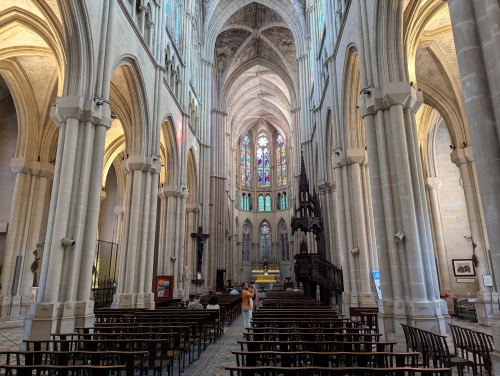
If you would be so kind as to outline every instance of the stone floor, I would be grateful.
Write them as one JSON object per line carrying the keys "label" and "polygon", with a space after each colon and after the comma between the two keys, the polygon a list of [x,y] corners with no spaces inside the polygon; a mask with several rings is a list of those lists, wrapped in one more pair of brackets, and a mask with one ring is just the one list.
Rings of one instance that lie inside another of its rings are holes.
{"label": "stone floor", "polygon": [[[208,346],[199,359],[189,366],[185,370],[182,374],[185,376],[208,376],[230,375],[224,369],[224,365],[236,365],[234,356],[231,352],[239,349],[239,345],[237,344],[237,340],[243,339],[243,321],[241,316],[234,321],[232,325],[225,328],[225,332],[221,339],[215,343]],[[23,332],[22,328],[10,328],[6,329],[0,329],[0,351],[11,350],[18,350],[23,336]],[[461,326],[491,334],[492,328],[481,326],[476,323],[471,323],[467,321],[454,319],[452,323]],[[465,375],[472,375],[472,372],[465,371]],[[179,370],[175,369],[173,374],[177,375]],[[459,373],[454,372],[454,375]]]}

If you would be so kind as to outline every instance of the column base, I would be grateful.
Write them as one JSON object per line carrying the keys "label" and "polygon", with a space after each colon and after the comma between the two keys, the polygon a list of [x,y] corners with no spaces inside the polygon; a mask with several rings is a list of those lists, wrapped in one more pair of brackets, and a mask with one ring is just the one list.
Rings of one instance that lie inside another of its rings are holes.
{"label": "column base", "polygon": [[113,302],[110,308],[117,309],[124,308],[122,309],[131,308],[136,308],[137,294],[120,294],[116,293],[113,298]]}
{"label": "column base", "polygon": [[404,335],[401,324],[410,325],[425,330],[444,335],[447,333],[448,323],[450,323],[451,319],[446,310],[446,303],[440,299],[435,301],[413,302],[408,302],[400,300],[383,300],[379,301],[379,331],[384,334],[387,338],[393,338],[402,339],[404,344]]}
{"label": "column base", "polygon": [[94,312],[93,314],[94,305],[94,301],[69,301],[65,302],[40,302],[34,303],[30,306],[30,310],[25,323],[24,339],[37,340],[49,340],[51,333],[70,333],[74,332],[76,326],[92,326],[94,321]]}
{"label": "column base", "polygon": [[500,312],[498,302],[499,294],[495,292],[483,291],[479,291],[477,294],[477,300],[475,304],[476,308],[476,316],[479,324],[485,326],[492,326],[500,320]]}
{"label": "column base", "polygon": [[7,328],[22,327],[24,324],[24,320],[29,310],[30,305],[35,301],[35,295],[24,296],[17,295],[13,296],[5,296],[1,298],[0,303],[0,328]]}

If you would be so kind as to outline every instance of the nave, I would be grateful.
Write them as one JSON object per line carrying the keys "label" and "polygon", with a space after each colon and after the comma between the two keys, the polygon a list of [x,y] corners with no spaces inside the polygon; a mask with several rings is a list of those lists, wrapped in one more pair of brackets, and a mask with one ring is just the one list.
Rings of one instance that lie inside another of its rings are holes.
{"label": "nave", "polygon": [[[214,375],[228,375],[231,373],[224,368],[238,365],[234,352],[241,350],[240,342],[246,338],[252,339],[243,335],[243,319],[241,313],[230,323],[224,324],[224,333],[217,341],[208,345],[206,349],[202,352],[200,357],[182,371],[182,375],[191,376]],[[21,328],[9,328],[0,330],[0,353],[7,351],[18,351],[23,341],[23,334]],[[468,320],[453,319],[452,325],[471,330],[491,335],[491,328],[479,325],[478,323],[472,323]],[[397,343],[394,347],[394,351],[405,352],[405,343]],[[174,363],[173,375],[179,375],[178,363]],[[472,369],[465,368],[464,375],[473,375]],[[456,368],[452,370],[452,375],[459,375]],[[488,374],[482,368],[478,374]],[[2,363],[6,360],[0,356],[0,362]],[[257,324],[254,324],[255,331],[257,331]],[[261,313],[265,312],[265,308],[262,308]],[[379,341],[385,341],[382,337]],[[280,318],[276,315],[276,319]],[[247,329],[247,333],[251,330]],[[449,341],[452,341],[450,336]]]}

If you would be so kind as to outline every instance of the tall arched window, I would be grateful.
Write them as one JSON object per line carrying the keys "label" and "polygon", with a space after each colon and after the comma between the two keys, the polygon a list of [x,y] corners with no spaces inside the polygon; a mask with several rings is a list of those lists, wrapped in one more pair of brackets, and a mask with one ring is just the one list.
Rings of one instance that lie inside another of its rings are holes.
{"label": "tall arched window", "polygon": [[264,197],[263,195],[259,195],[258,198],[258,211],[265,211],[265,202]]}
{"label": "tall arched window", "polygon": [[268,137],[265,133],[261,133],[257,140],[257,148],[256,152],[257,160],[257,165],[258,187],[270,187],[270,166],[269,145],[269,141]]}
{"label": "tall arched window", "polygon": [[282,261],[288,261],[290,258],[289,250],[288,235],[287,225],[283,220],[280,224],[280,235],[281,249],[281,253]]}
{"label": "tall arched window", "polygon": [[242,186],[251,187],[251,168],[250,145],[250,140],[247,134],[244,139],[241,145],[241,182]]}
{"label": "tall arched window", "polygon": [[276,160],[277,182],[277,186],[285,186],[287,183],[287,175],[286,156],[285,143],[282,136],[278,135],[277,139],[276,150]]}
{"label": "tall arched window", "polygon": [[250,210],[249,203],[249,196],[248,196],[244,193],[243,192],[241,199],[241,209],[244,210]]}
{"label": "tall arched window", "polygon": [[260,228],[260,259],[261,263],[265,259],[269,261],[270,259],[271,261],[271,248],[272,250],[271,233],[269,224],[267,221],[263,221]]}
{"label": "tall arched window", "polygon": [[280,210],[282,209],[281,204],[281,193],[278,193],[276,202],[277,206],[277,209]]}
{"label": "tall arched window", "polygon": [[242,261],[250,261],[250,235],[251,229],[250,224],[247,220],[243,225],[242,232]]}
{"label": "tall arched window", "polygon": [[265,200],[265,211],[270,211],[272,210],[271,201],[271,197],[268,193],[268,195],[266,195]]}

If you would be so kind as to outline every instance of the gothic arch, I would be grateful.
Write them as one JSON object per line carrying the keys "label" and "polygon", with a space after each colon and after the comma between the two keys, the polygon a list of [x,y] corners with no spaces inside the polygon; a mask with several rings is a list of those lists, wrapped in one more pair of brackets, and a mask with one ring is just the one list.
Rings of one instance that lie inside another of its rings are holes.
{"label": "gothic arch", "polygon": [[35,95],[30,88],[30,84],[21,67],[15,61],[7,60],[0,60],[0,73],[4,79],[11,94],[13,99],[16,111],[18,128],[18,133],[15,157],[22,158],[24,157],[37,160],[35,155],[27,155],[28,152],[32,154],[38,152],[38,146],[36,149],[34,146],[41,135],[39,134],[38,115],[36,112],[37,107]]}
{"label": "gothic arch", "polygon": [[186,181],[189,192],[187,200],[188,203],[194,204],[198,203],[197,195],[198,193],[198,177],[195,154],[193,148],[188,151],[187,160],[187,170]]}
{"label": "gothic arch", "polygon": [[121,110],[119,117],[122,123],[126,141],[126,152],[130,155],[139,155],[148,156],[152,153],[149,136],[151,132],[150,128],[149,109],[145,86],[140,67],[135,57],[127,55],[119,58],[113,68],[113,75],[110,83],[111,87],[110,103],[113,109],[116,107]]}
{"label": "gothic arch", "polygon": [[161,126],[161,138],[160,155],[162,162],[162,166],[160,174],[160,185],[170,186],[174,186],[177,184],[180,177],[178,170],[180,162],[178,157],[179,153],[176,140],[177,139],[174,120],[171,115],[167,115]]}
{"label": "gothic arch", "polygon": [[357,108],[357,104],[359,100],[360,80],[360,70],[358,53],[355,46],[350,46],[347,50],[347,57],[345,61],[343,78],[344,78],[342,87],[343,109],[342,113],[344,114],[343,125],[344,130],[341,137],[345,137],[341,143],[344,151],[350,148],[363,148],[365,145],[365,138],[363,122],[361,117]]}

